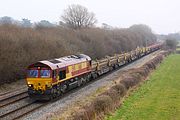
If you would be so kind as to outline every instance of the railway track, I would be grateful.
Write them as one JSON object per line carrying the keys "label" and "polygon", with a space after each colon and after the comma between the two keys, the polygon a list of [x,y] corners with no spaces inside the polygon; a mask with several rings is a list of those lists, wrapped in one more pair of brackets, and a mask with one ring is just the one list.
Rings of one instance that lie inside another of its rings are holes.
{"label": "railway track", "polygon": [[8,105],[14,103],[23,99],[28,98],[28,94],[27,91],[22,91],[22,92],[15,94],[7,96],[2,97],[4,96],[2,96],[0,100],[0,108]]}
{"label": "railway track", "polygon": [[15,90],[2,93],[0,93],[0,99],[2,96],[6,96],[13,93],[16,93],[23,90],[27,90],[27,87],[23,87]]}
{"label": "railway track", "polygon": [[[60,99],[61,98],[66,96],[74,92],[72,91],[74,90],[69,91],[59,98],[58,98],[55,100],[48,102],[38,102],[34,100],[30,100],[29,96],[28,98],[27,90],[21,90],[21,92],[15,92],[12,94],[8,93],[3,95],[0,95],[0,108],[1,110],[0,115],[0,119],[4,120],[19,119],[28,114],[29,114],[34,111],[50,103],[50,102],[54,102]],[[17,107],[17,108],[6,111],[4,108],[9,108],[7,107],[12,106],[18,102],[20,101],[24,101],[24,103],[20,106]],[[99,77],[95,80],[101,79],[101,78],[106,76],[106,75],[110,74],[115,71],[119,69],[124,66],[124,65],[119,68],[110,72],[106,73],[106,74]],[[90,85],[93,82],[89,82]],[[78,90],[79,89],[75,89],[74,91]],[[25,102],[25,99],[29,99],[27,100]],[[86,86],[89,84],[84,85]],[[82,85],[80,88],[83,87]]]}
{"label": "railway track", "polygon": [[44,102],[42,101],[40,102],[30,99],[28,95],[27,90],[26,88],[20,88],[22,89],[17,89],[14,91],[4,93],[0,94],[0,120],[10,120],[19,119],[24,116],[44,106],[50,102]]}
{"label": "railway track", "polygon": [[33,111],[34,111],[43,106],[47,104],[45,103],[41,103],[43,102],[39,103],[35,101],[32,101],[15,109],[4,113],[0,115],[0,118],[3,120],[11,120],[18,119]]}
{"label": "railway track", "polygon": [[[0,96],[0,110],[1,108],[0,115],[0,120],[11,120],[18,119],[41,107],[47,104],[49,102],[44,103],[42,102],[38,102],[29,98],[28,94],[26,89],[20,89],[16,90],[17,91],[10,93],[12,92],[5,93],[5,94]],[[21,91],[18,91],[19,90]]]}

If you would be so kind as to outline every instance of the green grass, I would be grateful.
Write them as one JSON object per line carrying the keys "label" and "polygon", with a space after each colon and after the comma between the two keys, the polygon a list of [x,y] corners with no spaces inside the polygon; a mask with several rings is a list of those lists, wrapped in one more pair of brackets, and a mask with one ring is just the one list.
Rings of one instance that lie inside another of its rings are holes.
{"label": "green grass", "polygon": [[180,50],[180,48],[176,48],[176,50]]}
{"label": "green grass", "polygon": [[133,91],[132,95],[127,98],[126,99],[123,104],[116,112],[111,115],[107,116],[106,120],[180,120],[180,55],[174,54],[176,55],[171,55],[167,58],[163,62],[157,70],[153,72],[149,79],[139,88],[134,93]]}

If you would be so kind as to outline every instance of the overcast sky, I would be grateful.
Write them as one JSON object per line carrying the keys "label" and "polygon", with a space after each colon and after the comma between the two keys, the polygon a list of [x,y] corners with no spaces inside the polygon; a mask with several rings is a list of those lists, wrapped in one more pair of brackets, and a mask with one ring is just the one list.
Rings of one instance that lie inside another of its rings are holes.
{"label": "overcast sky", "polygon": [[27,18],[33,21],[47,20],[51,22],[57,22],[59,21],[64,9],[71,4],[78,4],[82,5],[86,7],[91,11],[95,13],[98,20],[98,24],[105,23],[115,27],[128,27],[134,24],[145,24],[151,27],[154,32],[157,33],[164,34],[178,32],[180,31],[180,0],[1,0],[0,9],[0,17],[5,16],[9,16],[19,20],[23,18]]}

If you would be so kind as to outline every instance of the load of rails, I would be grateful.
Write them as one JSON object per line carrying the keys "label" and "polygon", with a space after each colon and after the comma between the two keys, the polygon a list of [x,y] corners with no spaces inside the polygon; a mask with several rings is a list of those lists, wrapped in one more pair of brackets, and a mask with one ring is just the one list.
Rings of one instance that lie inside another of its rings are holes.
{"label": "load of rails", "polygon": [[98,60],[94,61],[88,56],[83,54],[67,56],[66,57],[58,58],[50,60],[46,60],[37,62],[28,66],[27,73],[27,79],[28,93],[31,98],[39,100],[49,100],[57,97],[61,95],[65,92],[76,87],[78,87],[106,73],[116,69],[126,64],[134,61],[140,58],[161,48],[162,47],[162,43],[158,43],[153,45],[146,47],[139,48],[139,47],[132,51],[125,53],[121,54],[117,54],[113,56],[108,56],[105,58]]}

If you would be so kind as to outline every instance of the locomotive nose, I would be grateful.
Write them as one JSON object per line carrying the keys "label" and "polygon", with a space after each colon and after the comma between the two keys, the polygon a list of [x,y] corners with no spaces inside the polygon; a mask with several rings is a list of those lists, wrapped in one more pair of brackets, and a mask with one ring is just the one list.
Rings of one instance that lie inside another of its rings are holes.
{"label": "locomotive nose", "polygon": [[37,83],[36,88],[35,89],[39,91],[44,91],[45,89],[45,84],[41,83]]}
{"label": "locomotive nose", "polygon": [[37,90],[42,90],[42,87],[40,83],[38,83]]}

